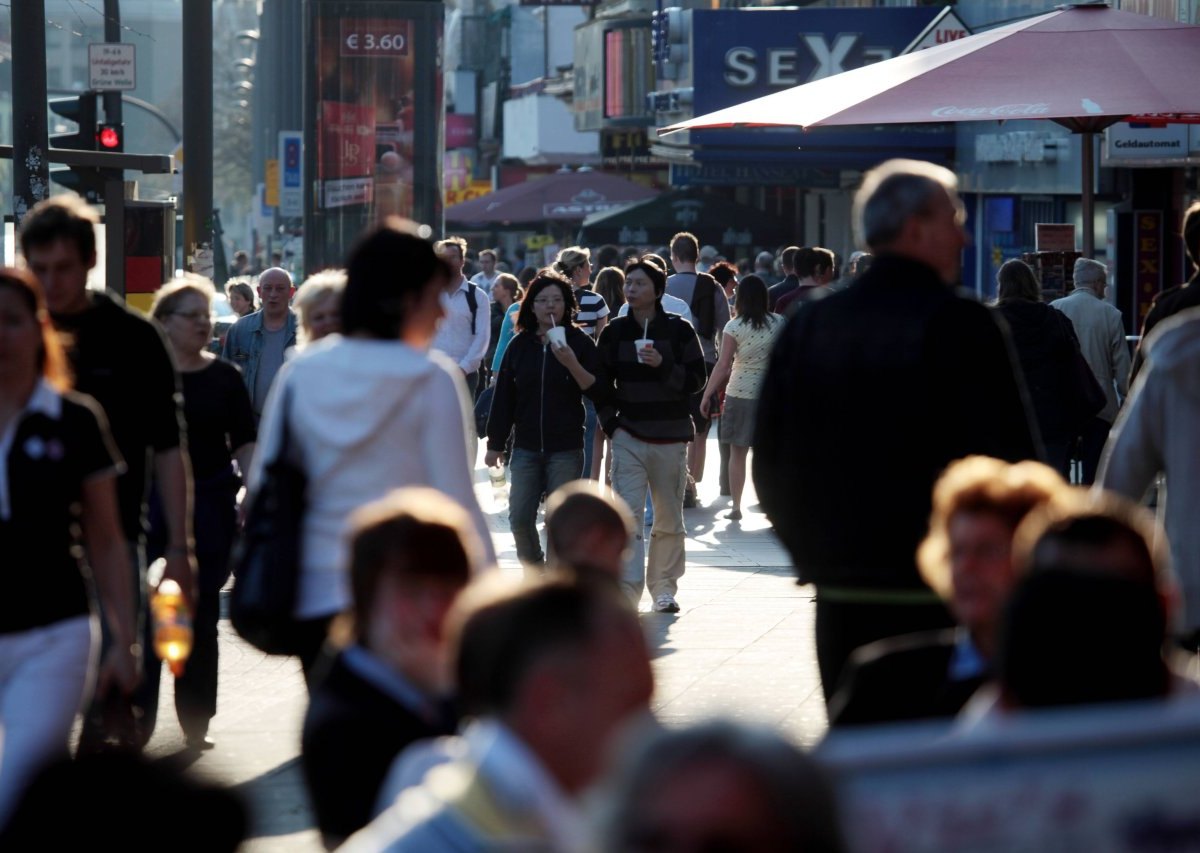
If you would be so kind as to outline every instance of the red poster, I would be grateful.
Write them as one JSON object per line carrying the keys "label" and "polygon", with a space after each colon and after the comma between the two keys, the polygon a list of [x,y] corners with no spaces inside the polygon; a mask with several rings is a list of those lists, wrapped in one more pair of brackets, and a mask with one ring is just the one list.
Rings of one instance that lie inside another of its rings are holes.
{"label": "red poster", "polygon": [[320,167],[319,176],[322,180],[329,178],[362,177],[371,175],[374,169],[375,153],[375,109],[370,106],[324,101],[321,105]]}
{"label": "red poster", "polygon": [[475,116],[471,114],[460,114],[450,113],[445,116],[445,149],[450,150],[462,148],[470,148],[475,146]]}
{"label": "red poster", "polygon": [[321,19],[318,23],[318,156],[319,206],[329,209],[366,205],[366,216],[373,221],[394,214],[412,216],[414,116],[414,51],[411,44],[413,21],[399,18],[343,18],[339,20]]}

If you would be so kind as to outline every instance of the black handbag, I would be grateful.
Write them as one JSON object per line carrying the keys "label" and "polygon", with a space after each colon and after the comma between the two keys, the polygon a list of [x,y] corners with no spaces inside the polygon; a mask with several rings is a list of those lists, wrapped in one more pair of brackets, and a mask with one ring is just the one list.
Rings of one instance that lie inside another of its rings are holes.
{"label": "black handbag", "polygon": [[282,403],[282,432],[278,454],[265,466],[259,487],[250,498],[244,529],[234,552],[232,566],[235,580],[230,599],[230,621],[242,638],[263,652],[274,655],[294,655],[294,615],[300,566],[302,524],[306,503],[307,478],[305,472],[289,458],[290,442],[289,412],[290,390],[285,388]]}

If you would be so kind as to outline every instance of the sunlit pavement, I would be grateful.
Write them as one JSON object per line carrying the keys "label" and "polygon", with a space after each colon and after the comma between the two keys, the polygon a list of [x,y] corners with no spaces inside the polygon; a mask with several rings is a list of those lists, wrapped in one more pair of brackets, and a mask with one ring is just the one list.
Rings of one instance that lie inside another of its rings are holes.
{"label": "sunlit pavement", "polygon": [[[652,651],[657,685],[653,708],[667,725],[681,725],[718,715],[773,724],[802,744],[812,744],[823,734],[826,724],[812,640],[812,588],[796,586],[785,553],[772,536],[749,483],[740,523],[722,519],[730,500],[718,495],[716,442],[710,441],[706,475],[699,489],[701,507],[684,511],[688,527],[687,570],[679,585],[680,614],[645,613],[642,619]],[[217,746],[193,760],[192,769],[199,777],[235,787],[252,809],[252,839],[245,849],[259,853],[322,850],[311,819],[297,758],[306,693],[298,664],[291,659],[267,657],[241,642],[224,619],[220,626],[221,647],[219,709],[210,733]],[[476,469],[477,493],[491,525],[503,570],[520,572],[504,512],[496,508],[485,470]],[[165,675],[158,729],[148,751],[155,758],[179,753],[184,743],[173,713],[170,678]]]}

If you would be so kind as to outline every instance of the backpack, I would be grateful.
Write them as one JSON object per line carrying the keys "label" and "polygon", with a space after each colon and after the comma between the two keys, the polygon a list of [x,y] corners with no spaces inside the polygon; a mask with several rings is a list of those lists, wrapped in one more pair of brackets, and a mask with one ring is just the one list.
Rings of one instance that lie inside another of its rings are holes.
{"label": "backpack", "polygon": [[478,303],[476,295],[476,291],[480,287],[468,279],[468,289],[466,293],[466,299],[471,318],[471,325],[472,335],[477,334],[476,321],[478,310]]}
{"label": "backpack", "polygon": [[701,339],[711,340],[715,333],[715,301],[717,292],[721,291],[721,298],[724,298],[724,293],[717,281],[710,274],[697,272],[690,309],[696,322],[695,329]]}

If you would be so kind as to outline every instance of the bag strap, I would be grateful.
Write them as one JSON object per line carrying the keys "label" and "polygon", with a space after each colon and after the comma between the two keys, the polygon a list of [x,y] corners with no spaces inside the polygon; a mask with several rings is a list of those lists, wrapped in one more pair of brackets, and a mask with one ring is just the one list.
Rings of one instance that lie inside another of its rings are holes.
{"label": "bag strap", "polygon": [[471,316],[471,327],[472,335],[477,334],[476,322],[478,310],[478,303],[475,291],[478,286],[471,281],[467,280],[468,288],[466,292],[466,300]]}

